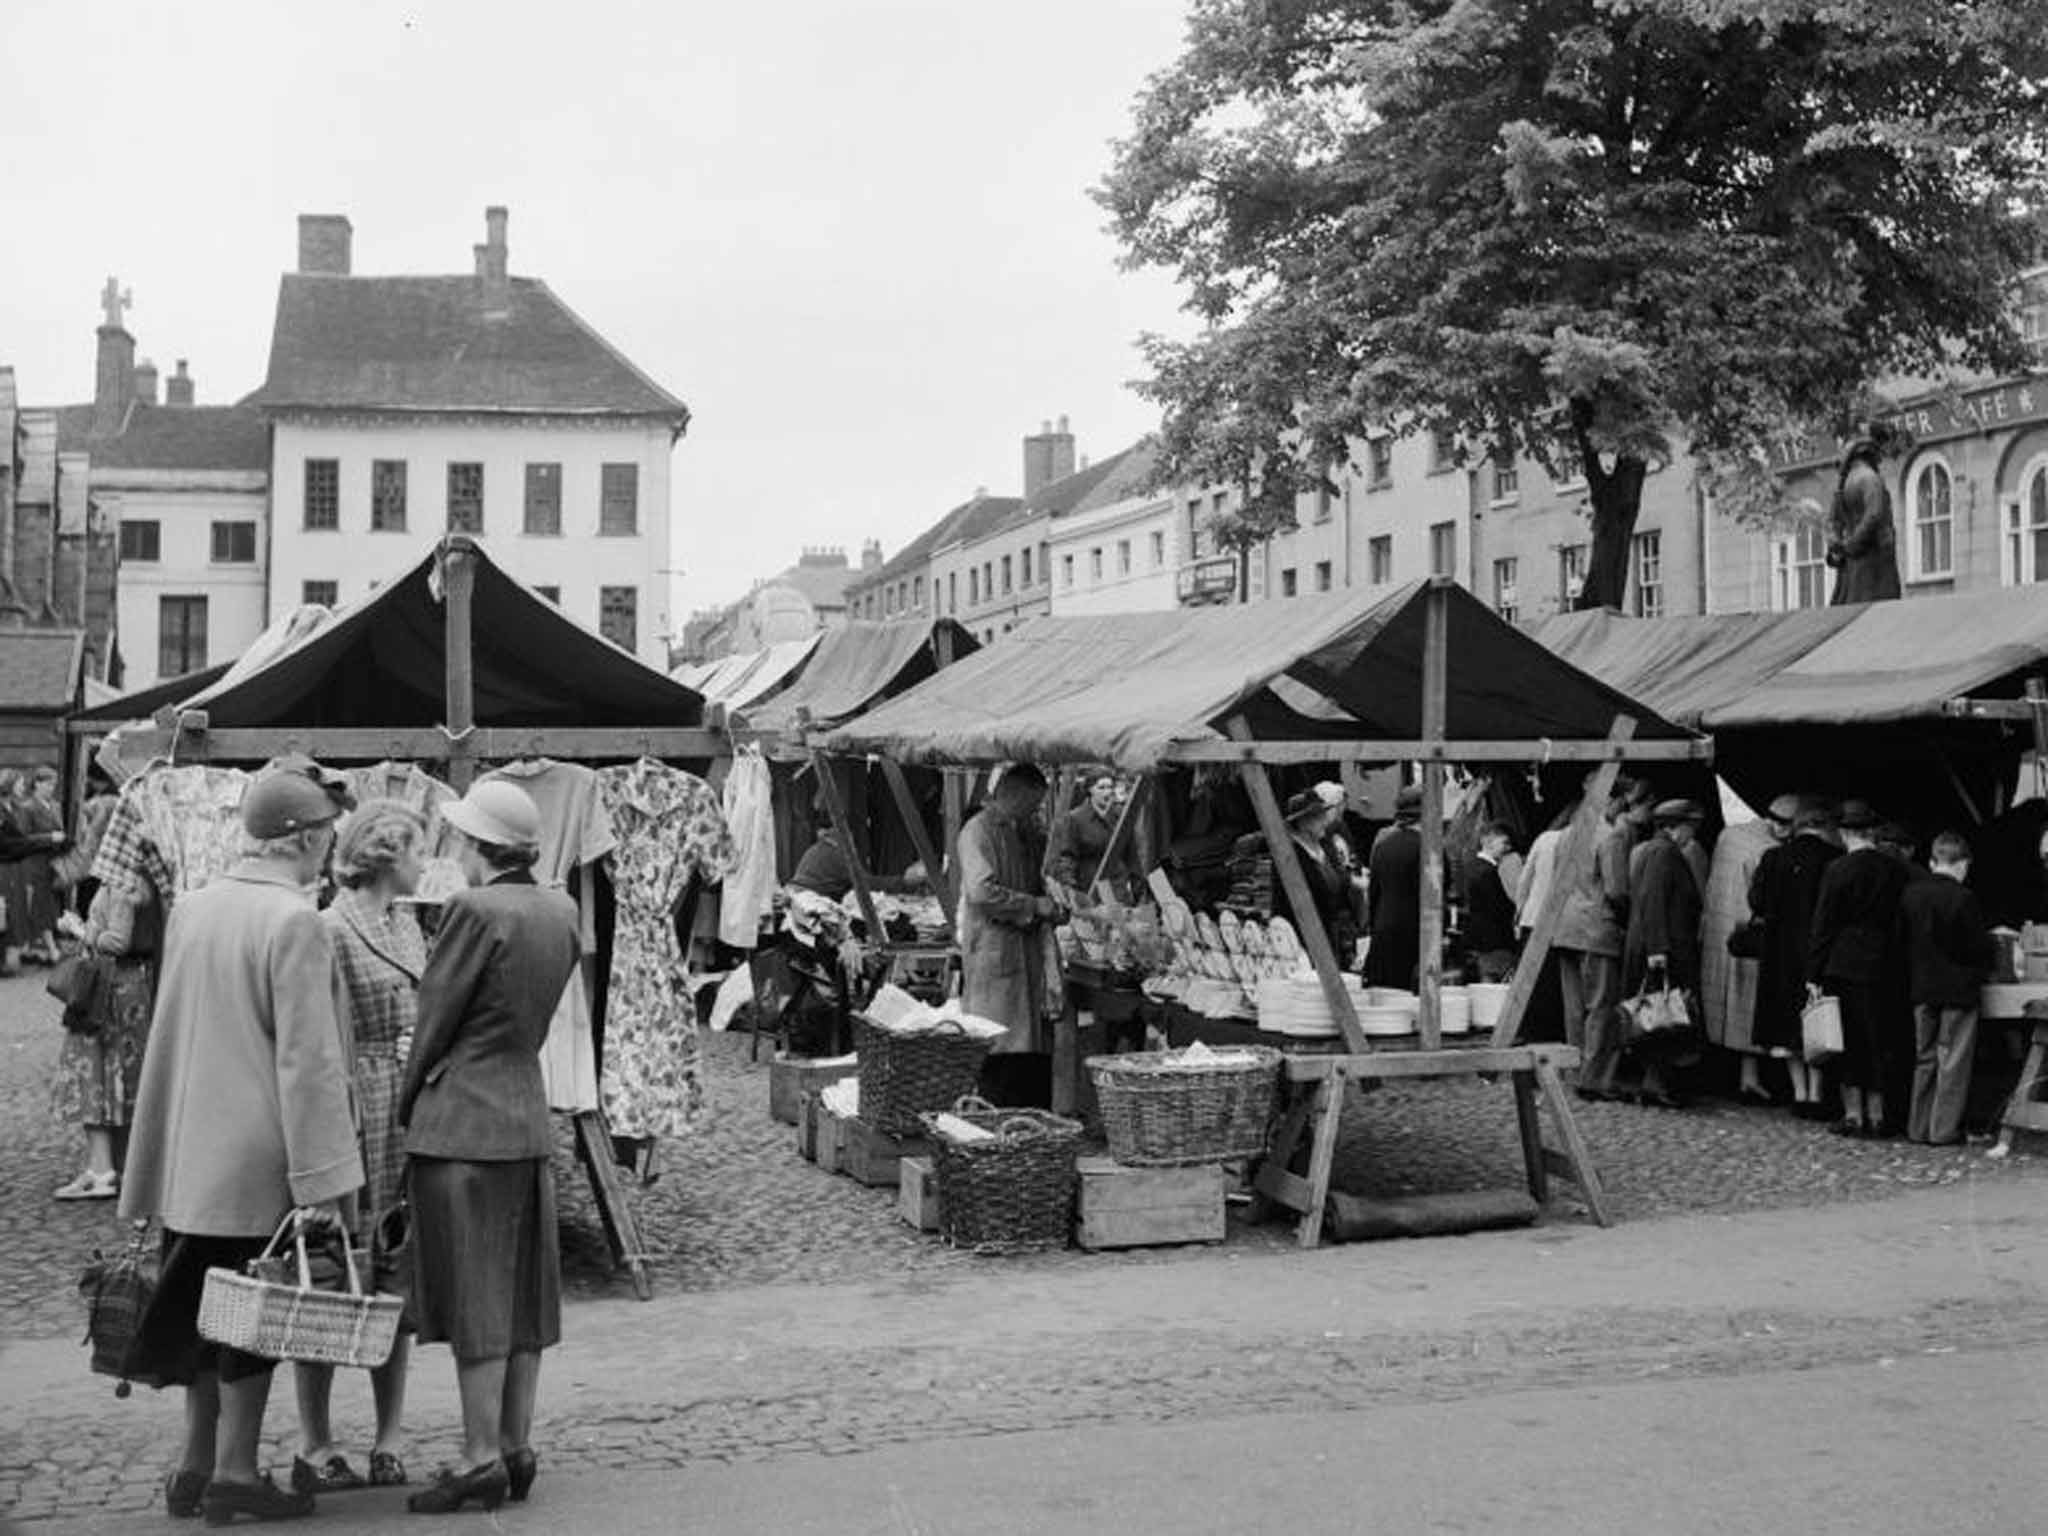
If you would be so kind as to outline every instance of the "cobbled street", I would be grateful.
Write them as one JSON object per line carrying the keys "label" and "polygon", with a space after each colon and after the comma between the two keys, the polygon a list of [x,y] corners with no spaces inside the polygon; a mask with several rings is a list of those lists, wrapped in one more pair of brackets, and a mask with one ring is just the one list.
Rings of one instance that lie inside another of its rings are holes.
{"label": "cobbled street", "polygon": [[[657,1182],[633,1193],[655,1260],[656,1299],[640,1304],[611,1265],[579,1168],[559,1159],[572,1303],[541,1394],[549,1471],[575,1475],[797,1459],[1094,1425],[1141,1425],[1450,1400],[1596,1380],[1702,1378],[2048,1343],[2048,1221],[2034,1220],[2048,1163],[2025,1148],[2014,1158],[1837,1140],[1775,1115],[1721,1105],[1683,1112],[1586,1105],[1581,1116],[1621,1222],[1602,1233],[1566,1200],[1532,1232],[1298,1253],[1287,1228],[1234,1223],[1226,1247],[982,1260],[955,1253],[897,1221],[893,1191],[870,1191],[802,1163],[766,1109],[766,1075],[740,1037],[712,1041],[711,1112],[700,1138],[666,1149]],[[0,1193],[0,1288],[10,1344],[0,1387],[0,1508],[23,1522],[82,1519],[81,1529],[152,1510],[179,1431],[176,1401],[140,1391],[124,1402],[86,1371],[74,1277],[91,1248],[121,1239],[107,1207],[53,1205],[47,1194],[73,1170],[75,1139],[45,1109],[59,1029],[35,977],[0,985],[0,1126],[7,1176]],[[1507,1093],[1475,1085],[1379,1091],[1348,1119],[1340,1184],[1373,1191],[1511,1186],[1520,1172]],[[431,1349],[415,1367],[410,1460],[417,1476],[452,1451],[453,1398],[446,1355]],[[289,1464],[290,1395],[281,1378],[269,1421],[271,1465]],[[368,1393],[343,1387],[336,1399],[345,1444],[362,1443]]]}

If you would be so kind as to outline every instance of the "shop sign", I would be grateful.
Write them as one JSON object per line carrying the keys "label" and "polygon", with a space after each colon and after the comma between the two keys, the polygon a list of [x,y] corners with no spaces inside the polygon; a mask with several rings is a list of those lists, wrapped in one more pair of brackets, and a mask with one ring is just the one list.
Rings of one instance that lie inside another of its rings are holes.
{"label": "shop sign", "polygon": [[1235,555],[1228,555],[1198,560],[1182,567],[1177,574],[1177,597],[1184,606],[1229,600],[1236,591],[1239,561]]}
{"label": "shop sign", "polygon": [[[1918,444],[2048,420],[2048,382],[2028,379],[2008,382],[1961,395],[1936,397],[1890,413],[1883,420],[1897,433]],[[1793,434],[1780,437],[1771,447],[1772,467],[1784,471],[1837,463],[1848,446],[1849,438],[1835,438],[1831,447],[1825,439]]]}

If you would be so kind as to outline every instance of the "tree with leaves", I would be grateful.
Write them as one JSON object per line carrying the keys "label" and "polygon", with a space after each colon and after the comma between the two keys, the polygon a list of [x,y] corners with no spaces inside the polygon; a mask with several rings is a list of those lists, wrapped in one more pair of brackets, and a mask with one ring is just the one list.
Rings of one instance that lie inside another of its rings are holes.
{"label": "tree with leaves", "polygon": [[1369,435],[1444,430],[1494,456],[1526,455],[1589,488],[1592,551],[1581,606],[1620,605],[1645,474],[1685,451],[1732,500],[1766,477],[1757,450],[1792,423],[1842,426],[1841,413],[1888,377],[2016,369],[2026,358],[2010,309],[2016,276],[2038,257],[2048,166],[2048,0],[1195,0],[1183,56],[1148,83],[1099,194],[1131,263],[1175,269],[1205,330],[1191,343],[1147,337],[1148,394],[1163,407],[1161,477],[1242,486],[1244,507],[1218,534],[1240,548],[1293,525],[1295,500]]}

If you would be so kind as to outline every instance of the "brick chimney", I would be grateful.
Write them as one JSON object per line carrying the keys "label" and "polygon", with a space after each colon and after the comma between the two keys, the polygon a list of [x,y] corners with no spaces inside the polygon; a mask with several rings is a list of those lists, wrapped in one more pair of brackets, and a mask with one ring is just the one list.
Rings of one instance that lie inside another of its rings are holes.
{"label": "brick chimney", "polygon": [[298,272],[303,275],[352,275],[352,225],[345,215],[301,214],[298,219],[299,233]]}
{"label": "brick chimney", "polygon": [[98,340],[92,433],[97,437],[119,433],[136,392],[135,341],[123,323],[122,312],[133,301],[113,277],[109,277],[101,295],[105,319],[97,329]]}
{"label": "brick chimney", "polygon": [[508,211],[502,206],[493,205],[485,209],[487,240],[473,248],[483,307],[486,314],[503,314],[510,311],[507,236]]}
{"label": "brick chimney", "polygon": [[187,359],[179,358],[176,362],[176,371],[165,385],[167,406],[189,408],[195,404],[195,382],[187,371]]}
{"label": "brick chimney", "polygon": [[868,539],[862,545],[860,568],[863,573],[879,570],[884,563],[882,545],[878,540]]}
{"label": "brick chimney", "polygon": [[1024,471],[1023,494],[1028,501],[1046,486],[1075,473],[1075,444],[1065,415],[1058,418],[1057,427],[1050,421],[1043,423],[1039,434],[1024,438]]}
{"label": "brick chimney", "polygon": [[158,403],[159,372],[153,362],[145,358],[136,365],[134,380],[134,397],[139,403],[153,406]]}

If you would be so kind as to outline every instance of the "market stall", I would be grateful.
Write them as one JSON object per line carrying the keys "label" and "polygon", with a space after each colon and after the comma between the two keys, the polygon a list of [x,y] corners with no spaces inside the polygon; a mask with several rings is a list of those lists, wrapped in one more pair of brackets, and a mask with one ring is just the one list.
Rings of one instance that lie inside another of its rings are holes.
{"label": "market stall", "polygon": [[[700,697],[565,617],[555,605],[501,572],[475,539],[452,534],[402,577],[339,612],[296,614],[270,645],[173,703],[152,696],[114,700],[69,722],[75,736],[113,735],[121,763],[133,774],[121,796],[166,899],[196,887],[232,855],[242,769],[294,751],[349,772],[358,794],[404,798],[428,816],[486,769],[514,778],[543,806],[543,875],[560,879],[578,899],[587,961],[562,998],[544,1062],[552,1103],[571,1118],[609,1240],[643,1296],[649,1292],[641,1242],[617,1175],[619,1142],[649,1143],[680,1128],[694,1105],[695,1072],[683,1071],[677,1093],[660,1102],[629,1087],[637,1073],[603,1071],[605,1053],[626,1067],[648,1050],[694,1058],[695,1020],[686,998],[644,996],[616,984],[650,948],[667,964],[677,958],[672,915],[732,868],[716,798],[696,773],[728,749],[722,735],[703,726]],[[146,705],[156,705],[148,724],[128,725]]]}
{"label": "market stall", "polygon": [[[1577,1063],[1569,1047],[1515,1043],[1521,1015],[1555,928],[1556,912],[1543,913],[1494,1032],[1481,1045],[1452,1044],[1443,1033],[1443,766],[1580,762],[1594,770],[1582,813],[1561,855],[1560,891],[1590,850],[1597,811],[1623,759],[1705,761],[1711,745],[1549,653],[1448,581],[1412,584],[1369,604],[1348,593],[1281,604],[1083,618],[1043,618],[896,699],[810,741],[823,756],[972,769],[1012,762],[1104,765],[1147,778],[1198,770],[1231,772],[1249,795],[1336,1041],[1311,1050],[1281,1036],[1293,1098],[1258,1180],[1262,1194],[1299,1215],[1302,1244],[1314,1245],[1321,1231],[1346,1082],[1504,1075],[1512,1084],[1531,1193],[1541,1200],[1553,1172],[1577,1179],[1597,1220],[1606,1218],[1598,1184],[1558,1072]],[[1293,768],[1364,763],[1422,764],[1420,973],[1413,1030],[1396,1039],[1367,1035],[1358,996],[1319,916],[1287,831],[1273,775]],[[1070,1028],[1055,1036],[1055,1107],[1073,1105],[1077,1063]],[[1546,1146],[1538,1104],[1547,1109],[1565,1145],[1561,1154]],[[1292,1166],[1303,1144],[1310,1148],[1305,1171]]]}

